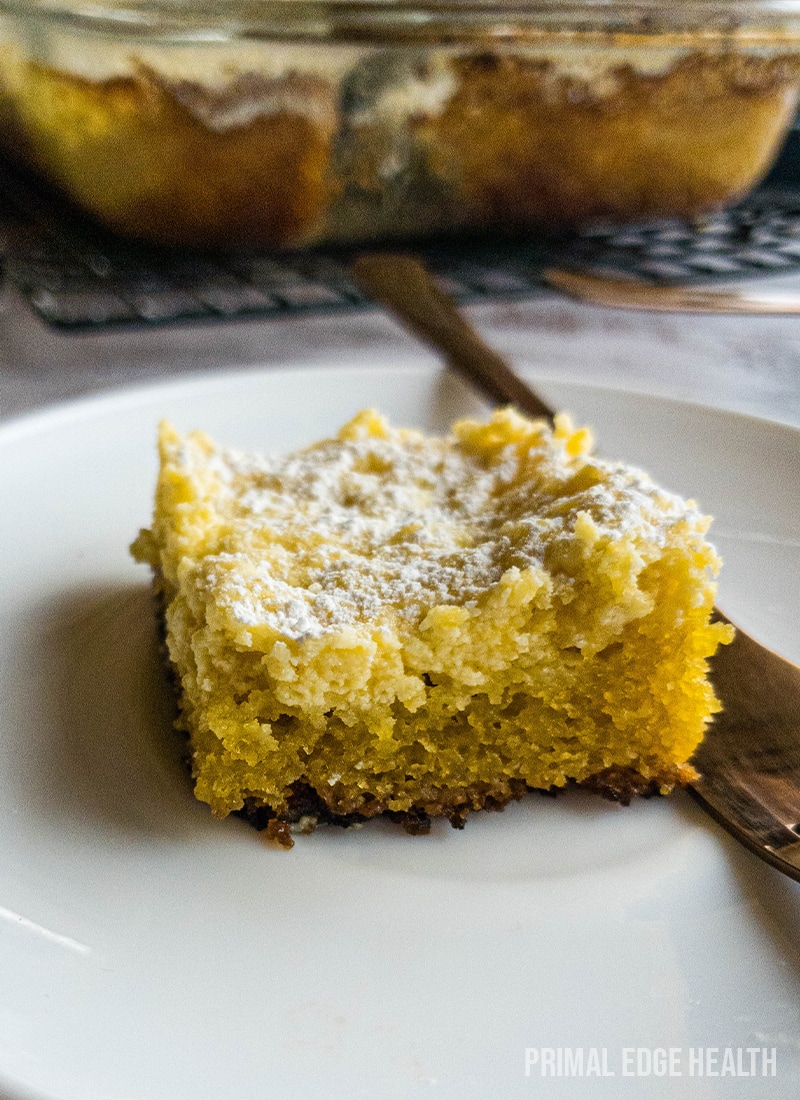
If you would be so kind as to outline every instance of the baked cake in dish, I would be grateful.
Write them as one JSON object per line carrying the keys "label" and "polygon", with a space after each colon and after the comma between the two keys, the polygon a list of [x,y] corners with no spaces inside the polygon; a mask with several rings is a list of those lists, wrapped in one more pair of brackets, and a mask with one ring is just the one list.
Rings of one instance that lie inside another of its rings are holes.
{"label": "baked cake in dish", "polygon": [[[152,33],[159,5],[148,11],[146,34],[136,33],[134,11],[110,21],[104,35],[68,20],[38,25],[50,4],[29,5],[28,18],[0,13],[0,142],[5,152],[47,178],[72,201],[112,230],[146,241],[192,248],[278,248],[483,231],[513,234],[539,227],[561,229],[583,226],[597,219],[626,222],[665,217],[692,217],[737,201],[767,172],[796,113],[800,83],[800,25],[756,30],[733,2],[721,25],[676,29],[687,12],[586,3],[585,9],[497,9],[479,4],[459,30],[419,21],[420,42],[408,41],[411,23],[399,5],[378,3],[378,35],[357,22],[336,28],[348,5],[281,5],[280,18],[293,23],[244,38],[196,33],[175,42]],[[178,17],[202,22],[207,11],[180,1],[166,6]],[[98,19],[112,0],[90,6]],[[265,20],[275,6],[256,5]],[[225,7],[234,23],[240,4]],[[323,32],[313,15],[324,12]]]}
{"label": "baked cake in dish", "polygon": [[696,776],[688,762],[718,704],[707,678],[707,660],[732,629],[710,621],[719,559],[705,537],[709,522],[692,504],[660,489],[643,472],[591,456],[589,434],[560,415],[554,428],[505,408],[484,422],[460,420],[443,439],[391,427],[375,410],[362,411],[335,436],[288,455],[270,457],[223,449],[199,431],[183,436],[167,422],[160,427],[160,471],[153,524],[133,544],[136,558],[152,565],[180,707],[180,724],[189,735],[195,793],[219,816],[242,811],[288,846],[292,823],[309,830],[320,820],[348,824],[383,813],[396,816],[411,831],[425,831],[435,814],[460,827],[471,810],[500,808],[530,788],[551,789],[579,783],[626,802],[635,793],[666,792]]}

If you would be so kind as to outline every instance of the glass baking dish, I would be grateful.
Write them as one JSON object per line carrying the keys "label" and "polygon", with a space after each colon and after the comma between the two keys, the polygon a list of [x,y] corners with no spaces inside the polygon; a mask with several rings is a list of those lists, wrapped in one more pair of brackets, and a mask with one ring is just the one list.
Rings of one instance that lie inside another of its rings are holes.
{"label": "glass baking dish", "polygon": [[283,248],[474,232],[512,233],[578,227],[598,219],[626,222],[669,216],[691,217],[732,204],[768,171],[796,110],[800,83],[800,0],[698,2],[694,0],[572,3],[542,2],[343,0],[226,0],[0,0],[0,144],[15,158],[33,167],[107,227],[138,239],[182,246]]}

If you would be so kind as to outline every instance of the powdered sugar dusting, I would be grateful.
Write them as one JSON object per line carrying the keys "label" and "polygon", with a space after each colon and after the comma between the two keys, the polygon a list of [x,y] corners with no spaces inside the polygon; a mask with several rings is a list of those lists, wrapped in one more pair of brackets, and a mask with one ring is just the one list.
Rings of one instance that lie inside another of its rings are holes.
{"label": "powdered sugar dusting", "polygon": [[508,569],[546,568],[547,548],[572,537],[577,515],[588,516],[601,538],[639,537],[661,544],[676,521],[702,519],[687,503],[656,488],[647,476],[637,470],[570,453],[565,441],[543,426],[524,443],[479,450],[453,435],[438,439],[390,429],[380,422],[375,435],[359,429],[287,456],[260,456],[233,450],[202,450],[186,438],[180,455],[184,465],[213,475],[221,546],[203,562],[203,587],[212,592],[215,603],[244,628],[267,627],[287,639],[299,640],[367,622],[377,628],[387,619],[418,622],[437,605],[470,606],[496,586]]}

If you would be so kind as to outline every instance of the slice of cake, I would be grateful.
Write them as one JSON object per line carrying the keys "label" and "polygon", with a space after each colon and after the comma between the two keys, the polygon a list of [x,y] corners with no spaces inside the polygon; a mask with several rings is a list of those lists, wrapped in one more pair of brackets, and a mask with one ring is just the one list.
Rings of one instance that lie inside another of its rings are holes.
{"label": "slice of cake", "polygon": [[167,423],[160,431],[161,465],[153,524],[134,543],[134,555],[152,566],[180,703],[180,723],[189,735],[195,792],[219,816],[241,810],[288,846],[291,822],[309,829],[320,820],[350,823],[387,812],[413,831],[426,831],[431,815],[443,815],[459,827],[470,810],[501,807],[530,788],[555,789],[573,781],[627,802],[633,793],[666,792],[696,775],[688,761],[718,704],[707,678],[707,660],[732,628],[710,621],[719,559],[705,538],[709,522],[692,504],[661,490],[643,472],[591,456],[589,434],[559,416],[554,429],[505,409],[483,422],[459,421],[444,439],[391,428],[376,411],[363,411],[334,437],[285,456],[269,457],[220,448],[201,432],[183,436]]}

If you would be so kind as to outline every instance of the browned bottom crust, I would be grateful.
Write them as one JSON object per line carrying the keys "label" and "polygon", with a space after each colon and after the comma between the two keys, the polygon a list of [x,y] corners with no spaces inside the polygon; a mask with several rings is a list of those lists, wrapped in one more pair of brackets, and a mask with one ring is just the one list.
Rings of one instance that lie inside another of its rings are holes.
{"label": "browned bottom crust", "polygon": [[[463,829],[468,813],[482,810],[500,812],[511,800],[518,801],[528,793],[536,792],[545,795],[556,796],[561,788],[543,790],[528,787],[522,780],[510,780],[511,789],[461,792],[445,792],[449,801],[415,806],[406,811],[388,810],[375,800],[367,812],[340,814],[334,813],[314,788],[303,782],[293,783],[288,800],[288,812],[279,815],[256,799],[248,799],[238,815],[260,830],[266,830],[267,838],[286,848],[293,847],[292,832],[311,833],[320,823],[350,828],[378,816],[399,824],[407,834],[420,835],[429,834],[433,817],[446,817],[453,828]],[[688,766],[660,779],[647,779],[632,768],[609,768],[573,786],[593,792],[608,800],[627,806],[634,796],[649,797],[659,794],[661,785],[684,786],[696,776]]]}
{"label": "browned bottom crust", "polygon": [[[501,812],[510,801],[518,801],[532,791],[555,797],[561,788],[540,789],[529,787],[522,779],[508,779],[499,787],[481,786],[432,792],[431,800],[404,811],[390,810],[384,803],[368,795],[358,812],[336,813],[312,785],[301,781],[293,784],[287,797],[287,810],[279,814],[257,798],[251,796],[236,814],[258,829],[265,831],[268,839],[287,849],[294,845],[292,832],[311,833],[320,823],[352,828],[378,816],[399,824],[406,833],[413,835],[429,834],[433,817],[445,817],[455,829],[463,829],[469,813],[483,810]],[[647,778],[633,768],[610,767],[572,786],[596,793],[605,799],[627,806],[636,795],[644,798],[659,794],[662,788],[682,787],[698,778],[698,773],[688,764],[667,769],[657,777]],[[166,642],[165,603],[161,580],[157,575],[152,585],[162,656],[179,713],[181,689],[179,676],[170,658]],[[188,753],[184,761],[191,772],[191,760]]]}

